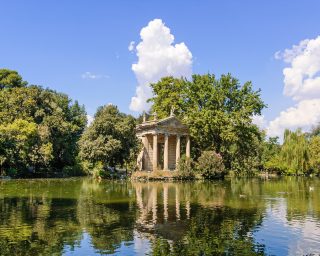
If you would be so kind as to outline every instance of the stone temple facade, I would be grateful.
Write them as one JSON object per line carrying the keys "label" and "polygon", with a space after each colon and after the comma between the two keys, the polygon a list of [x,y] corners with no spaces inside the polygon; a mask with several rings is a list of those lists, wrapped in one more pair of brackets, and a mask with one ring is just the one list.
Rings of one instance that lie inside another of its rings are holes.
{"label": "stone temple facade", "polygon": [[172,114],[170,117],[159,120],[155,117],[155,119],[151,121],[145,121],[145,117],[142,124],[137,125],[136,129],[137,137],[142,140],[143,148],[138,157],[137,162],[139,169],[144,171],[165,170],[175,170],[181,155],[181,145],[183,140],[186,153],[186,157],[190,157],[190,139],[188,129],[188,127],[181,123],[179,119]]}

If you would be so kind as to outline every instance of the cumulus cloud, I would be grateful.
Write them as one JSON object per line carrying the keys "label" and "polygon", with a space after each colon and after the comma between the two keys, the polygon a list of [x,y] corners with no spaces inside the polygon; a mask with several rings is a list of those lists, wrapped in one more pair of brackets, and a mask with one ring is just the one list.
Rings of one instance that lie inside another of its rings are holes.
{"label": "cumulus cloud", "polygon": [[309,41],[309,39],[304,39],[306,40],[302,40],[298,45],[293,45],[292,48],[288,49],[286,49],[283,51],[279,51],[275,53],[274,57],[279,60],[283,60],[287,63],[291,63],[294,58],[303,53]]}
{"label": "cumulus cloud", "polygon": [[267,130],[270,136],[282,136],[284,129],[287,128],[292,129],[301,128],[306,131],[312,126],[320,122],[320,35],[316,39],[308,39],[301,41],[298,45],[294,45],[291,49],[287,49],[282,52],[277,52],[274,58],[281,59],[290,65],[283,70],[284,80],[284,95],[291,97],[292,99],[296,101],[295,106],[291,107],[284,111],[282,111],[278,117],[269,123]]}
{"label": "cumulus cloud", "polygon": [[[191,76],[192,70],[192,55],[188,48],[184,43],[174,44],[174,37],[171,33],[169,28],[165,25],[161,19],[155,19],[147,23],[149,24],[140,31],[141,42],[136,47],[136,53],[138,58],[138,62],[132,65],[132,69],[135,74],[138,84],[136,91],[136,95],[131,99],[130,110],[137,111],[148,110],[149,106],[146,101],[153,95],[150,87],[150,83],[157,82],[161,77],[168,76],[180,77],[183,76],[187,77]],[[129,46],[130,49],[131,42]]]}
{"label": "cumulus cloud", "polygon": [[286,128],[294,129],[298,128],[302,128],[302,130],[307,131],[311,127],[316,124],[320,121],[320,99],[310,99],[312,100],[306,99],[308,100],[303,100],[299,102],[293,107],[291,107],[284,111],[282,111],[278,117],[269,123],[267,130],[269,136],[282,136],[283,132]]}
{"label": "cumulus cloud", "polygon": [[284,94],[291,97],[295,100],[302,100],[308,98],[320,98],[320,35],[316,38],[311,40],[306,39],[306,40],[301,41],[299,45],[295,46],[291,49],[286,49],[283,54],[283,60],[291,65],[283,70],[284,78]]}
{"label": "cumulus cloud", "polygon": [[109,76],[108,75],[94,74],[90,72],[86,72],[81,75],[82,79],[91,79],[93,80],[105,78],[109,78]]}

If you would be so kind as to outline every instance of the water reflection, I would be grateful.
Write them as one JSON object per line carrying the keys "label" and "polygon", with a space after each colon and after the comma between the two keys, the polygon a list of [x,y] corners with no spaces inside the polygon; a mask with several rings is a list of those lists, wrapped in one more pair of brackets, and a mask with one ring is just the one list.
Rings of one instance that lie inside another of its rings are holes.
{"label": "water reflection", "polygon": [[98,182],[90,179],[39,180],[0,181],[0,255],[141,255],[149,254],[158,255],[270,255],[295,255],[320,253],[320,183],[318,179],[305,179],[287,178],[271,180],[249,179],[235,179],[215,182],[175,183],[138,183],[111,181]]}
{"label": "water reflection", "polygon": [[[227,191],[230,189],[230,183],[139,183],[135,183],[137,203],[139,207],[139,216],[137,222],[136,228],[140,234],[147,236],[151,242],[153,254],[158,255],[214,255],[227,253],[244,253],[247,255],[263,254],[264,246],[253,242],[253,237],[249,234],[252,228],[258,225],[262,219],[262,211],[263,207],[258,208],[259,204],[259,200],[246,200],[245,207],[231,208],[225,204],[230,204]],[[239,194],[237,200],[239,200]]]}

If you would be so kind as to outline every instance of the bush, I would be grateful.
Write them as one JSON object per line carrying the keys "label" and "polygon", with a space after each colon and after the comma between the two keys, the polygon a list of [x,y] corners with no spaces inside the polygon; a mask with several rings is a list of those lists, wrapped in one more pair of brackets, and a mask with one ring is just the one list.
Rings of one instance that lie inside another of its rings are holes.
{"label": "bush", "polygon": [[66,177],[81,176],[85,175],[85,173],[81,166],[78,164],[77,164],[73,166],[65,166],[62,171],[63,176]]}
{"label": "bush", "polygon": [[208,179],[213,179],[222,178],[224,177],[226,173],[224,164],[221,155],[213,151],[203,151],[200,157],[198,158],[197,167],[198,172],[202,175],[203,178]]}
{"label": "bush", "polygon": [[97,163],[92,163],[88,161],[82,161],[81,163],[83,171],[87,174],[90,175],[95,178],[111,178],[112,176],[110,172],[111,172],[111,170],[110,168],[106,168],[101,161],[95,162]]}
{"label": "bush", "polygon": [[17,176],[18,174],[18,170],[14,168],[10,167],[12,168],[8,168],[8,170],[6,172],[7,176],[13,177],[13,178]]}
{"label": "bush", "polygon": [[195,176],[194,170],[195,170],[194,166],[194,162],[189,158],[184,157],[186,156],[182,156],[179,160],[177,167],[177,176],[182,179],[193,179]]}

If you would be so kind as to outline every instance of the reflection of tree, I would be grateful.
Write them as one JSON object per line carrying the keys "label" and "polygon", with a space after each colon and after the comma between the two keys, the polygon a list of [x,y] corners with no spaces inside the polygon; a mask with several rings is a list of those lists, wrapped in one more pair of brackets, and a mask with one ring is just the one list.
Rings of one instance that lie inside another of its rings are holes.
{"label": "reflection of tree", "polygon": [[269,181],[257,179],[236,179],[212,182],[192,182],[172,183],[168,182],[140,183],[101,181],[97,182],[89,179],[21,181],[0,182],[0,255],[61,255],[66,248],[73,248],[80,244],[84,232],[89,234],[91,246],[102,254],[116,252],[124,242],[135,240],[134,234],[150,240],[155,255],[211,255],[232,254],[250,255],[263,254],[263,246],[256,245],[251,233],[261,222],[268,204],[272,207],[276,200],[264,200],[268,198],[284,198],[287,205],[287,220],[305,218],[311,214],[318,218],[320,217],[320,180],[288,178]]}
{"label": "reflection of tree", "polygon": [[[0,255],[37,255],[42,254],[44,255],[61,254],[64,245],[74,246],[75,242],[81,238],[81,230],[72,211],[67,211],[64,216],[57,214],[57,208],[53,207],[55,199],[49,200],[45,198],[10,198],[0,199],[0,209],[1,213],[0,224]],[[75,200],[67,200],[62,203],[69,205],[70,210],[75,207]]]}
{"label": "reflection of tree", "polygon": [[134,199],[130,195],[131,189],[128,183],[109,183],[108,187],[103,184],[98,184],[92,180],[85,180],[82,185],[82,192],[79,198],[77,212],[81,226],[90,234],[93,246],[102,253],[114,253],[123,241],[129,241],[133,240],[133,229],[135,214],[133,207],[134,203]]}
{"label": "reflection of tree", "polygon": [[236,210],[222,207],[224,208],[216,208],[215,210],[202,208],[198,208],[188,227],[184,236],[180,240],[172,242],[170,247],[168,242],[160,238],[156,239],[153,246],[153,255],[237,255],[263,255],[264,246],[259,246],[254,243],[253,238],[247,235],[252,229],[252,228],[258,224],[261,218],[261,215],[257,215],[257,210]]}
{"label": "reflection of tree", "polygon": [[287,220],[297,219],[297,218],[302,220],[311,215],[316,218],[320,219],[320,179],[313,179],[302,177],[286,177],[284,178],[278,179],[271,182],[265,182],[264,186],[262,186],[264,194],[274,197],[280,197],[286,199],[287,207]]}
{"label": "reflection of tree", "polygon": [[[123,241],[131,241],[133,237],[133,228],[135,216],[135,201],[133,191],[129,183],[108,182],[100,184],[92,180],[86,179],[65,180],[12,181],[2,183],[0,189],[0,255],[61,255],[66,245],[72,248],[80,243],[84,230],[90,234],[92,245],[101,252],[113,253]],[[2,197],[2,191],[11,196]]]}
{"label": "reflection of tree", "polygon": [[[138,183],[134,184],[137,192],[137,203],[140,209],[140,213],[138,231],[144,233],[148,233],[153,245],[152,255],[215,255],[228,254],[259,255],[263,254],[264,246],[258,246],[250,235],[254,228],[261,223],[264,209],[264,202],[261,202],[260,198],[251,197],[259,188],[259,184],[255,182],[248,182],[244,185],[241,181],[234,185],[229,181],[215,183],[154,183],[148,184]],[[246,194],[245,198],[238,198],[241,194]],[[154,207],[154,202],[157,202],[157,207]],[[156,211],[157,218],[154,217]]]}

